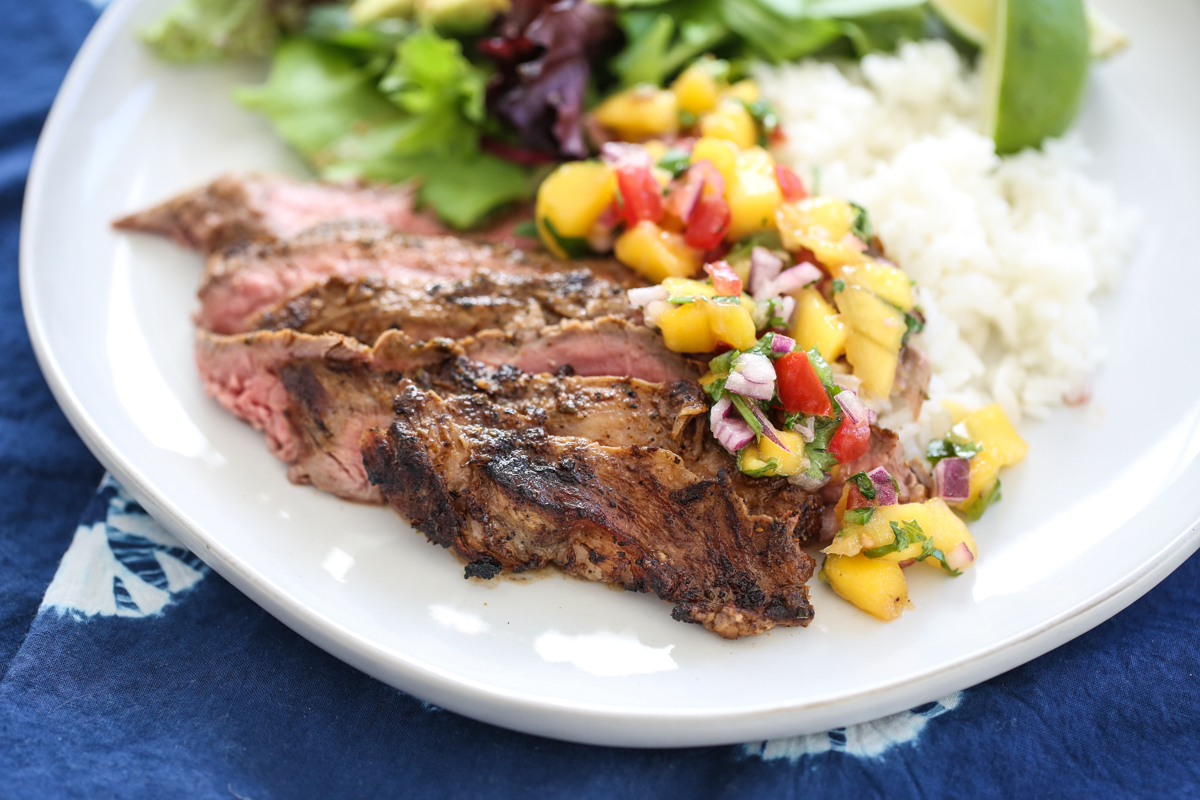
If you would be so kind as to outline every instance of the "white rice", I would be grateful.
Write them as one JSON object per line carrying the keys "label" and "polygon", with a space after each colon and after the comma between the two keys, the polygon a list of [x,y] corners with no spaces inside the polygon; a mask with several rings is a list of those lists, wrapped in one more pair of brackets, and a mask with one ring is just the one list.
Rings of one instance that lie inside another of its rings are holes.
{"label": "white rice", "polygon": [[998,159],[990,139],[978,133],[981,77],[947,43],[935,40],[904,45],[896,56],[867,56],[859,65],[812,62],[757,69],[757,79],[779,115],[788,139],[776,155],[808,180],[818,170],[821,193],[848,198],[865,206],[889,256],[917,282],[919,303],[927,319],[926,330],[914,342],[932,361],[931,399],[915,422],[903,402],[874,404],[884,426],[898,430],[911,454],[950,425],[943,398],[973,408],[996,400],[1017,424],[1023,416],[1041,419],[1070,396],[1086,397],[1088,376],[1102,360],[1094,294],[1113,286],[1132,246],[1136,214],[1119,206],[1111,189],[1082,172],[1090,154],[1075,135],[1046,143],[1044,148]]}

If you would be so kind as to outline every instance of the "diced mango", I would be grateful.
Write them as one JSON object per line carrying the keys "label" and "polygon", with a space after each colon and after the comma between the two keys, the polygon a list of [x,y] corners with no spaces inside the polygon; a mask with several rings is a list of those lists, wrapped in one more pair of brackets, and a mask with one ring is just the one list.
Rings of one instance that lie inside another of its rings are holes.
{"label": "diced mango", "polygon": [[731,213],[731,222],[727,240],[733,242],[755,232],[773,227],[775,223],[775,211],[784,200],[775,173],[775,161],[765,149],[756,146],[738,152],[736,158],[736,171],[733,180],[727,180],[726,197]]}
{"label": "diced mango", "polygon": [[984,491],[994,483],[1001,468],[1018,463],[1023,460],[1028,451],[1028,445],[1016,431],[1000,406],[995,403],[968,414],[961,420],[970,439],[981,446],[982,451],[970,459],[970,497],[958,507],[966,508]]}
{"label": "diced mango", "polygon": [[839,595],[861,609],[884,621],[896,620],[911,604],[908,599],[907,586],[902,570],[896,563],[878,559],[870,559],[863,555],[849,556],[829,555],[824,562],[823,571],[831,587]]}
{"label": "diced mango", "polygon": [[815,347],[827,362],[832,363],[843,354],[849,329],[833,308],[816,289],[809,287],[793,295],[797,303],[794,321],[790,334],[797,342],[799,348],[805,350]]}
{"label": "diced mango", "polygon": [[853,330],[870,338],[890,352],[899,352],[907,328],[903,314],[867,290],[857,286],[846,286],[844,290],[834,295],[834,302],[845,321]]}
{"label": "diced mango", "polygon": [[561,258],[569,257],[547,227],[547,220],[561,238],[585,238],[598,218],[613,201],[617,186],[615,173],[609,165],[598,161],[576,161],[562,164],[544,180],[538,190],[535,211],[535,219],[541,239],[550,251]]}
{"label": "diced mango", "polygon": [[713,297],[717,294],[715,288],[710,284],[703,281],[687,278],[669,277],[660,282],[669,292],[671,297]]}
{"label": "diced mango", "polygon": [[695,274],[702,265],[702,253],[687,246],[681,234],[664,230],[648,220],[643,220],[620,235],[613,246],[616,259],[638,272],[652,282],[659,283],[670,277],[685,277]]}
{"label": "diced mango", "polygon": [[663,314],[658,321],[663,337],[664,345],[673,352],[688,353],[709,353],[717,346],[711,330],[705,302],[693,302],[679,305]]}
{"label": "diced mango", "polygon": [[760,89],[755,81],[751,79],[745,79],[734,84],[723,92],[723,96],[748,103],[752,103],[760,99],[761,95]]}
{"label": "diced mango", "polygon": [[[762,437],[756,444],[749,445],[747,450],[742,454],[742,471],[756,472],[767,469],[763,476],[788,476],[796,474],[807,468],[807,460],[804,454],[804,440],[797,434],[786,431],[777,431],[778,438],[787,446],[786,450],[766,437]],[[776,467],[769,469],[770,459],[775,459]]]}
{"label": "diced mango", "polygon": [[671,85],[671,90],[675,93],[680,110],[695,114],[700,114],[708,111],[716,106],[720,98],[721,86],[715,78],[710,64],[699,60],[686,69]]}
{"label": "diced mango", "polygon": [[679,125],[677,99],[673,92],[648,85],[639,85],[610,96],[593,110],[593,115],[597,122],[615,132],[622,138],[632,142],[677,133]]}
{"label": "diced mango", "polygon": [[740,148],[754,147],[758,140],[758,135],[754,120],[747,110],[744,104],[736,100],[724,100],[716,108],[702,116],[699,121],[699,129],[702,136],[729,140]]}
{"label": "diced mango", "polygon": [[810,249],[821,263],[832,268],[863,261],[865,245],[853,237],[847,238],[856,213],[847,201],[822,196],[807,198],[780,206],[776,213],[776,220],[783,243],[789,250]]}
{"label": "diced mango", "polygon": [[835,278],[842,278],[847,284],[865,288],[884,300],[906,311],[911,310],[915,303],[913,295],[911,279],[899,268],[873,259],[867,258],[859,263],[840,265],[833,269],[832,273]]}
{"label": "diced mango", "polygon": [[753,347],[757,340],[756,328],[750,312],[744,304],[714,303],[706,303],[712,334],[717,342],[723,342],[736,349],[743,350]]}
{"label": "diced mango", "polygon": [[[923,534],[933,539],[934,546],[944,554],[965,541],[973,556],[978,554],[977,544],[964,523],[939,497],[926,502],[877,507],[865,526],[847,525],[824,552],[844,556],[853,556],[865,549],[882,547],[892,543],[896,537],[890,523],[917,522]],[[922,543],[916,542],[903,550],[882,555],[878,559],[897,563],[916,558],[922,552]],[[937,559],[925,559],[932,565],[941,568]]]}
{"label": "diced mango", "polygon": [[734,143],[725,139],[706,137],[702,137],[694,144],[691,156],[691,163],[707,160],[713,163],[724,179],[728,186],[734,179],[736,174],[738,149]]}
{"label": "diced mango", "polygon": [[886,349],[870,338],[856,331],[851,331],[846,338],[845,351],[847,360],[852,366],[854,375],[861,380],[864,388],[883,398],[888,397],[891,393],[898,361],[898,353]]}

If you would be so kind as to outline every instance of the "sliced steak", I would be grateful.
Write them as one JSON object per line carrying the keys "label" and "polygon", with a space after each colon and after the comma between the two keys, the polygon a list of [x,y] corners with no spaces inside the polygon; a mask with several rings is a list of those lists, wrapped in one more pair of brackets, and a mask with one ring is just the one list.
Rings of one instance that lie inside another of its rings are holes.
{"label": "sliced steak", "polygon": [[322,225],[285,241],[242,243],[209,258],[199,294],[202,306],[196,318],[199,325],[219,333],[236,333],[251,330],[252,319],[264,310],[333,276],[349,280],[370,277],[431,282],[465,280],[481,269],[503,274],[539,276],[587,268],[595,274],[623,284],[636,283],[632,272],[611,260],[560,261],[544,254],[523,251],[506,246],[478,243],[454,236],[420,236],[400,234],[378,225],[345,222]]}
{"label": "sliced steak", "polygon": [[388,428],[369,431],[363,440],[363,458],[371,482],[381,488],[385,498],[433,541],[454,550],[467,561],[466,575],[489,578],[503,569],[523,571],[554,563],[568,573],[654,594],[676,604],[672,615],[678,620],[698,623],[728,639],[760,633],[776,626],[806,625],[813,617],[805,584],[814,565],[793,538],[794,522],[751,516],[723,472],[715,479],[703,479],[688,470],[677,455],[658,448],[605,446],[583,439],[550,435],[542,428],[507,430],[481,426],[433,393],[408,385],[396,400],[396,418]]}
{"label": "sliced steak", "polygon": [[314,334],[337,332],[371,344],[387,329],[400,329],[413,339],[460,338],[491,329],[510,331],[535,331],[566,319],[593,319],[609,315],[640,320],[640,312],[630,306],[625,288],[582,271],[534,276],[512,275],[481,270],[464,280],[431,283],[421,280],[366,278],[347,280],[335,276],[263,312],[249,322],[249,329],[277,330],[287,328]]}
{"label": "sliced steak", "polygon": [[[590,356],[574,370],[585,376],[626,376],[621,371],[631,360],[620,355],[603,329],[626,324],[606,320],[550,327],[524,346],[538,351],[532,355],[498,333],[477,338],[416,343],[397,330],[385,333],[372,349],[337,333],[315,336],[288,330],[227,336],[198,332],[195,356],[206,392],[231,412],[264,432],[269,450],[291,466],[289,475],[294,481],[311,483],[348,499],[376,500],[366,486],[357,454],[357,435],[365,428],[390,421],[394,385],[403,373],[456,392],[490,392],[512,402],[513,397],[501,395],[531,379],[525,373],[572,372],[570,361],[545,362],[547,355],[585,351],[577,340],[586,339],[610,348],[608,363]],[[683,394],[676,393],[664,408],[645,399],[647,389],[641,388],[632,396],[596,397],[600,390],[580,377],[573,393],[591,385],[593,395],[544,398],[541,404],[561,410],[562,424],[575,426],[573,435],[637,437],[638,443],[659,443],[663,434],[648,432],[642,414],[655,426],[672,425],[677,416],[693,416],[706,410],[698,386]],[[674,354],[668,363],[656,363],[645,351],[632,360],[651,375],[672,383],[696,377],[694,368]],[[592,406],[603,398],[621,413],[609,418]],[[513,356],[521,370],[503,360],[487,359],[499,355]],[[474,364],[447,372],[446,364]]]}
{"label": "sliced steak", "polygon": [[904,398],[908,404],[914,419],[918,417],[923,403],[928,397],[927,391],[932,372],[930,362],[926,356],[910,344],[906,344],[901,351],[894,382],[894,392]]}
{"label": "sliced steak", "polygon": [[[230,174],[144,211],[132,214],[113,222],[116,228],[168,236],[181,245],[209,255],[241,241],[266,241],[287,239],[320,224],[337,220],[362,220],[410,234],[436,235],[453,233],[428,212],[415,210],[415,193],[409,184],[394,187],[300,181],[280,176]],[[490,241],[509,241],[519,246],[534,246],[536,241],[514,235],[515,218],[505,219],[475,237]]]}

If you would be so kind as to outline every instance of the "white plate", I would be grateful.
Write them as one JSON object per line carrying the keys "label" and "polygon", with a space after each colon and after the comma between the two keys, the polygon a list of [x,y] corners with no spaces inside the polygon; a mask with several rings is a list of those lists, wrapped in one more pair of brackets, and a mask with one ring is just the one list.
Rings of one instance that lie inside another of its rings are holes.
{"label": "white plate", "polygon": [[202,262],[163,240],[113,234],[108,221],[232,169],[301,171],[263,122],[230,102],[230,86],[262,77],[259,68],[226,67],[178,70],[156,62],[133,38],[170,0],[121,0],[105,13],[72,67],[38,146],[24,208],[20,275],[25,313],[39,361],[58,401],[97,457],[189,548],[282,621],[333,655],[424,700],[497,725],[582,742],[639,746],[716,744],[811,732],[871,719],[943,696],[1030,660],[1108,618],[1153,586],[1200,545],[1200,379],[1195,348],[1200,341],[1200,271],[1192,266],[1200,166],[1194,142],[1200,126],[1194,31],[1200,30],[1200,6],[1185,0],[1158,3],[1152,15],[1134,0],[1110,5],[1136,43],[1131,53],[1096,69],[1082,124],[1100,173],[1147,214],[1142,249],[1103,312],[1110,359],[1095,385],[1105,422],[1088,428],[1080,414],[1062,413],[1047,424],[1026,429],[1033,455],[1005,479],[1006,498],[974,529],[983,553],[977,569],[954,581],[920,570],[910,589],[917,609],[883,625],[813,584],[817,618],[808,629],[783,630],[733,643],[670,619],[668,603],[554,575],[482,585],[464,580],[456,557],[429,544],[386,509],[354,506],[289,482],[256,433],[204,397],[192,361],[190,312]]}

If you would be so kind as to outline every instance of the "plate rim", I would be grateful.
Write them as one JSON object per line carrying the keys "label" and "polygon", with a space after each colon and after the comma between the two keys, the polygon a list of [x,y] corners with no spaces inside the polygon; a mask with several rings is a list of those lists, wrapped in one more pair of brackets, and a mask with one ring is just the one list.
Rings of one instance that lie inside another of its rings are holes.
{"label": "plate rim", "polygon": [[49,343],[37,301],[32,249],[36,214],[44,205],[43,166],[64,140],[64,122],[114,36],[143,0],[115,0],[100,16],[77,53],[55,97],[35,149],[27,179],[20,224],[19,267],[21,306],[36,361],[58,405],[90,451],[152,515],[216,572],[285,625],[330,654],[377,679],[460,714],[509,729],[586,744],[641,747],[680,747],[733,744],[852,724],[895,713],[980,683],[1048,652],[1106,620],[1142,596],[1200,547],[1200,518],[1167,541],[1155,556],[1114,584],[1032,628],[901,681],[882,682],[832,698],[762,705],[686,711],[559,700],[481,683],[385,648],[341,625],[265,579],[216,538],[195,526],[170,498],[157,494],[137,466],[114,445],[76,394]]}

